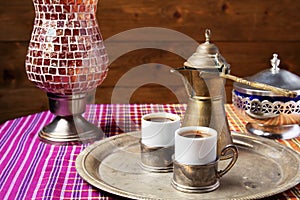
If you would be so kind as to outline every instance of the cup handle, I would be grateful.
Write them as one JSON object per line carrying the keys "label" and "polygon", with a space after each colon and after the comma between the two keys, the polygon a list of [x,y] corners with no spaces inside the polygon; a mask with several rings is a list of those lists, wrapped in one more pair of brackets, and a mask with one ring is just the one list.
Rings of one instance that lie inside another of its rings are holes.
{"label": "cup handle", "polygon": [[232,159],[225,169],[218,171],[218,178],[222,177],[224,175],[233,167],[236,162],[238,158],[238,150],[236,146],[231,144],[227,145],[223,150],[222,149],[221,156],[227,155],[226,154],[228,151],[232,151],[233,153],[233,155]]}

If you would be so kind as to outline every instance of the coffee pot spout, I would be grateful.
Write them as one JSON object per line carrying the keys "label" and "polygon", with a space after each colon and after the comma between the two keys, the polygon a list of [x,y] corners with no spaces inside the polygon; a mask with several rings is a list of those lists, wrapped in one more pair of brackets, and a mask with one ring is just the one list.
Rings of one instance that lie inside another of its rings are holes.
{"label": "coffee pot spout", "polygon": [[195,92],[194,93],[193,83],[191,79],[191,71],[189,70],[185,67],[179,67],[181,68],[171,69],[171,73],[175,73],[174,74],[179,76],[181,77],[183,82],[188,95],[191,97],[194,96]]}
{"label": "coffee pot spout", "polygon": [[186,67],[185,66],[183,67],[173,69],[169,70],[172,72],[170,73],[173,73],[180,76],[187,77],[188,75],[188,71]]}

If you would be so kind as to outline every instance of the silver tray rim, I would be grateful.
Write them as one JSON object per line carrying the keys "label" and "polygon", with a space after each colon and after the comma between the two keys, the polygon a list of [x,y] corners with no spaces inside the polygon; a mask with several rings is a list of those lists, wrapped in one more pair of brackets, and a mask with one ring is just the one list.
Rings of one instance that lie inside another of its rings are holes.
{"label": "silver tray rim", "polygon": [[[124,133],[117,135],[113,136],[94,143],[86,147],[77,157],[75,162],[75,166],[77,171],[82,178],[88,183],[96,188],[104,191],[118,196],[123,197],[134,199],[157,199],[123,190],[111,186],[104,181],[90,174],[85,167],[86,158],[94,151],[100,146],[110,141],[122,140],[125,137],[130,136],[134,136],[131,138],[136,138],[140,135],[140,131],[135,131],[133,132]],[[280,187],[264,192],[257,193],[250,195],[244,196],[240,198],[231,198],[237,200],[253,199],[264,198],[272,196],[283,192],[292,188],[296,186],[300,183],[300,154],[293,149],[278,142],[265,138],[257,136],[245,134],[234,132],[231,133],[233,140],[234,144],[244,146],[248,146],[248,144],[238,140],[238,138],[242,138],[248,140],[253,140],[259,143],[265,144],[266,143],[273,147],[281,147],[285,149],[290,154],[295,157],[299,166],[298,171],[292,179],[287,181]],[[112,148],[111,153],[116,152]]]}

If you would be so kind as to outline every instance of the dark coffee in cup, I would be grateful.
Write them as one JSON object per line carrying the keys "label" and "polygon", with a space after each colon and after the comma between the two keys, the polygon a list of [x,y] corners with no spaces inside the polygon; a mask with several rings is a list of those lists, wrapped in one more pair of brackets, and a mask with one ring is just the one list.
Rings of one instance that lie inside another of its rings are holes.
{"label": "dark coffee in cup", "polygon": [[157,122],[170,122],[175,120],[170,118],[164,117],[150,117],[145,119],[146,121]]}
{"label": "dark coffee in cup", "polygon": [[211,136],[212,135],[208,133],[203,131],[197,130],[190,130],[183,132],[178,135],[180,135],[184,137],[191,138],[206,138]]}

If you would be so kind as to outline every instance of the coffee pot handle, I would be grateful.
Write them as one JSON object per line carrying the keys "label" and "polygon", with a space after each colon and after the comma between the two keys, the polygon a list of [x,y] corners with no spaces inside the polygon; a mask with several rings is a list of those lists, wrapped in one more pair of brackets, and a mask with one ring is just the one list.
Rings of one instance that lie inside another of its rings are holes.
{"label": "coffee pot handle", "polygon": [[222,149],[221,156],[225,156],[227,152],[232,151],[233,155],[230,162],[225,169],[218,171],[218,178],[222,177],[224,175],[233,167],[236,162],[238,158],[238,150],[236,146],[232,144],[227,145],[223,150]]}

